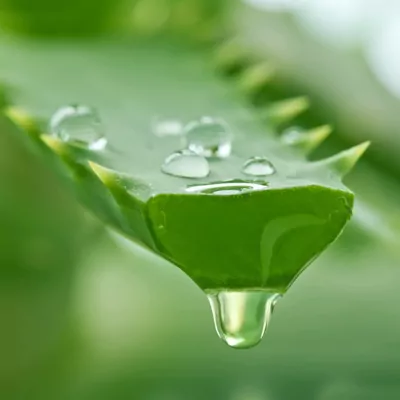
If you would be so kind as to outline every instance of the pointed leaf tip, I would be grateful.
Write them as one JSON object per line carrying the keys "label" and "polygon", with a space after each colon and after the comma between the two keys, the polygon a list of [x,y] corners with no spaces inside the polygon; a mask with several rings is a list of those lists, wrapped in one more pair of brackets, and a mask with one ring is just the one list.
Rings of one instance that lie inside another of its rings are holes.
{"label": "pointed leaf tip", "polygon": [[55,152],[58,154],[62,154],[66,152],[67,148],[64,142],[57,138],[53,136],[46,134],[40,135],[40,139],[50,148]]}
{"label": "pointed leaf tip", "polygon": [[332,133],[333,129],[330,125],[322,125],[324,126],[317,127],[307,131],[304,131],[299,128],[291,128],[285,131],[282,136],[282,142],[287,145],[300,149],[307,153],[310,152],[316,148]]}
{"label": "pointed leaf tip", "polygon": [[215,56],[215,64],[217,68],[221,70],[226,72],[231,70],[238,66],[245,59],[245,55],[243,50],[236,41],[232,40],[221,44],[217,49]]}
{"label": "pointed leaf tip", "polygon": [[92,161],[87,161],[90,167],[104,185],[109,188],[114,195],[128,197],[134,196],[138,199],[144,200],[149,197],[151,190],[149,185],[140,180],[125,173],[122,173],[102,166]]}
{"label": "pointed leaf tip", "polygon": [[361,157],[370,145],[369,140],[358,145],[343,151],[329,158],[317,162],[327,166],[337,173],[341,177],[343,177],[350,172],[357,162]]}
{"label": "pointed leaf tip", "polygon": [[38,122],[35,118],[26,111],[25,110],[15,106],[8,106],[4,108],[3,113],[16,125],[28,133],[38,135],[40,134],[40,130]]}
{"label": "pointed leaf tip", "polygon": [[88,163],[90,167],[95,174],[103,183],[107,185],[111,183],[113,181],[114,175],[112,171],[92,161],[88,161]]}
{"label": "pointed leaf tip", "polygon": [[121,187],[126,188],[130,179],[132,179],[128,175],[121,173],[103,166],[97,163],[92,161],[88,161],[89,166],[95,174],[106,186],[111,187]]}
{"label": "pointed leaf tip", "polygon": [[309,108],[310,104],[308,97],[302,96],[276,102],[271,105],[267,108],[266,115],[267,119],[272,123],[278,125],[283,123],[288,122],[305,111]]}
{"label": "pointed leaf tip", "polygon": [[275,68],[271,64],[264,62],[253,65],[244,70],[239,80],[239,84],[242,91],[246,93],[252,93],[260,89],[265,85],[272,79],[275,72]]}
{"label": "pointed leaf tip", "polygon": [[313,143],[316,147],[324,141],[332,133],[333,129],[331,125],[322,125],[324,126],[317,127],[308,131],[308,137],[312,139],[310,139],[310,143]]}

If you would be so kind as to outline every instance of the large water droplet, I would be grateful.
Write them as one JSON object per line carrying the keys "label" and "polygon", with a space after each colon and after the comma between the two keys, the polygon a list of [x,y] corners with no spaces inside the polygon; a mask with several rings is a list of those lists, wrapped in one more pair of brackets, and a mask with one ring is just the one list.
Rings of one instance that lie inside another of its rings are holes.
{"label": "large water droplet", "polygon": [[87,147],[91,150],[103,150],[107,144],[107,140],[104,134],[104,130],[100,119],[97,113],[93,108],[83,105],[70,105],[59,108],[51,117],[49,125],[50,131],[51,134],[66,142],[72,142]]}
{"label": "large water droplet", "polygon": [[250,182],[239,180],[233,180],[229,181],[215,182],[211,183],[198,185],[191,185],[187,186],[186,191],[190,193],[197,193],[219,195],[232,195],[239,194],[256,190],[264,190],[268,188],[267,183]]}
{"label": "large water droplet", "polygon": [[193,121],[187,124],[184,129],[184,132],[186,140],[186,145],[188,149],[198,154],[208,158],[226,158],[231,154],[232,142],[232,135],[227,125],[221,120],[210,117],[202,117],[197,121]]}
{"label": "large water droplet", "polygon": [[162,165],[161,169],[164,173],[175,176],[179,177],[194,178],[203,178],[207,176],[210,171],[208,161],[203,157],[189,150],[182,150],[173,153],[167,157]]}
{"label": "large water droplet", "polygon": [[274,174],[276,172],[275,168],[271,162],[265,157],[252,157],[244,163],[242,168],[242,172],[248,175],[257,176],[266,176]]}
{"label": "large water droplet", "polygon": [[273,292],[257,290],[258,291],[226,291],[210,292],[207,294],[212,310],[216,330],[220,338],[231,347],[238,348],[249,348],[254,346],[260,342],[270,321],[275,304],[281,295]]}

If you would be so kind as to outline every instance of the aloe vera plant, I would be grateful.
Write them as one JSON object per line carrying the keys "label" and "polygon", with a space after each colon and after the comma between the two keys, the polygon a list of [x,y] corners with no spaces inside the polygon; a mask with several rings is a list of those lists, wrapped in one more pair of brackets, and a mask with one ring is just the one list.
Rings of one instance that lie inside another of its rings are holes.
{"label": "aloe vera plant", "polygon": [[[52,43],[40,41],[19,41],[19,54],[12,51],[15,45],[3,40],[0,46],[6,59],[0,70],[0,78],[19,88],[4,107],[4,114],[29,136],[37,151],[76,194],[82,203],[107,225],[176,265],[211,297],[216,319],[226,319],[226,308],[230,293],[265,293],[269,295],[249,301],[253,308],[264,301],[272,312],[272,297],[284,294],[299,274],[338,237],[352,214],[354,195],[340,180],[349,172],[367,147],[365,143],[323,160],[309,162],[305,156],[331,133],[327,125],[307,131],[277,134],[309,106],[306,98],[282,99],[278,102],[256,101],[259,89],[267,86],[273,71],[268,65],[243,60],[234,47],[217,45],[199,49],[179,39],[155,38],[149,39],[69,42],[61,39]],[[185,135],[154,136],[154,119],[172,117],[185,125],[205,115],[225,122],[232,134],[232,152],[227,158],[211,157],[206,161],[209,168],[207,176],[192,178],[163,173],[161,166],[170,155],[188,146]],[[108,146],[103,150],[91,150],[89,144],[72,138],[64,139],[50,131],[47,122],[56,108],[74,102],[95,106],[104,121]],[[219,334],[235,347],[247,347],[259,341],[266,325],[265,312],[257,318],[257,335],[243,344],[225,337],[240,336],[244,332],[224,332],[225,326],[219,327]],[[267,173],[246,173],[245,167],[254,158],[269,163],[271,171]],[[216,62],[211,62],[211,55],[216,52]]]}

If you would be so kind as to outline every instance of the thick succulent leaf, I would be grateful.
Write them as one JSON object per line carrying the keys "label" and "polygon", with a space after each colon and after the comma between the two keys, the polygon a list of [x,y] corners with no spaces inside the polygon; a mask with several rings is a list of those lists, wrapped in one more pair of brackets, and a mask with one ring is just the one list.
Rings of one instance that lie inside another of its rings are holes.
{"label": "thick succulent leaf", "polygon": [[[232,81],[228,83],[214,73],[214,65],[206,51],[198,51],[179,42],[154,40],[150,41],[106,41],[64,42],[29,41],[9,42],[3,40],[0,46],[5,58],[0,68],[0,78],[18,88],[13,98],[15,106],[27,110],[39,120],[46,120],[57,107],[76,102],[96,106],[106,125],[110,146],[106,152],[96,152],[47,136],[46,126],[38,126],[43,135],[35,135],[35,129],[28,129],[37,142],[46,143],[62,164],[67,178],[83,203],[105,221],[132,239],[139,242],[172,261],[182,269],[202,288],[272,288],[283,293],[300,271],[337,237],[350,217],[353,204],[353,194],[340,182],[340,176],[332,171],[328,162],[309,163],[299,151],[288,146],[275,135],[277,125],[289,121],[308,106],[306,98],[284,99],[277,103],[263,105],[259,119]],[[162,173],[160,167],[166,157],[183,146],[182,137],[156,137],[151,130],[157,118],[173,118],[185,123],[205,115],[218,117],[226,121],[234,135],[232,156],[224,160],[210,160],[211,173],[204,179],[179,178]],[[266,156],[273,164],[278,172],[261,181],[268,189],[226,196],[187,192],[190,185],[250,179],[242,172],[243,163],[251,156]],[[353,162],[354,153],[340,157],[341,166]],[[14,108],[13,114],[6,110],[10,118],[23,127]]]}
{"label": "thick succulent leaf", "polygon": [[319,186],[304,186],[299,188],[258,191],[247,195],[231,196],[186,196],[162,194],[151,199],[148,206],[148,211],[153,229],[162,252],[178,265],[202,287],[209,288],[273,288],[277,291],[284,292],[294,277],[335,239],[349,218],[352,205],[352,195],[346,192],[336,191]]}

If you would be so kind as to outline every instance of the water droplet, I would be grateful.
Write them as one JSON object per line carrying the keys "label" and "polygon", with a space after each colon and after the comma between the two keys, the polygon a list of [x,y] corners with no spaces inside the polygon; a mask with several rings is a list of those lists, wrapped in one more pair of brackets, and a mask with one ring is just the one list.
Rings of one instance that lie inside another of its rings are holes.
{"label": "water droplet", "polygon": [[167,174],[180,177],[193,178],[203,178],[207,176],[210,171],[208,161],[203,157],[189,150],[182,150],[173,153],[166,158],[161,168],[162,171]]}
{"label": "water droplet", "polygon": [[93,108],[83,105],[70,105],[59,108],[51,117],[49,125],[51,134],[66,142],[73,142],[87,147],[91,150],[103,150],[107,144],[107,139],[106,139],[101,121],[97,113]]}
{"label": "water droplet", "polygon": [[281,295],[273,292],[257,290],[258,291],[227,291],[209,292],[207,296],[209,300],[213,314],[214,322],[217,333],[222,340],[231,347],[238,348],[249,348],[254,346],[260,342],[270,321],[273,310],[277,302]]}
{"label": "water droplet", "polygon": [[198,154],[208,158],[226,158],[231,154],[232,142],[232,135],[227,125],[221,120],[210,117],[203,117],[198,120],[190,122],[185,126],[184,131],[186,141],[186,145],[188,149]]}
{"label": "water droplet", "polygon": [[296,127],[291,127],[287,129],[282,133],[281,138],[282,142],[289,145],[292,145],[296,143],[302,138],[304,134],[304,130],[302,128]]}
{"label": "water droplet", "polygon": [[256,190],[264,190],[268,188],[267,183],[250,182],[239,180],[233,180],[227,181],[217,182],[199,185],[191,185],[187,186],[186,191],[190,193],[197,193],[219,195],[232,195],[239,194]]}
{"label": "water droplet", "polygon": [[182,122],[176,119],[156,119],[153,123],[153,131],[155,135],[159,137],[172,136],[178,136],[183,134],[183,126]]}
{"label": "water droplet", "polygon": [[242,172],[248,175],[257,176],[265,176],[274,174],[276,171],[272,163],[265,157],[252,157],[244,163],[242,168]]}

